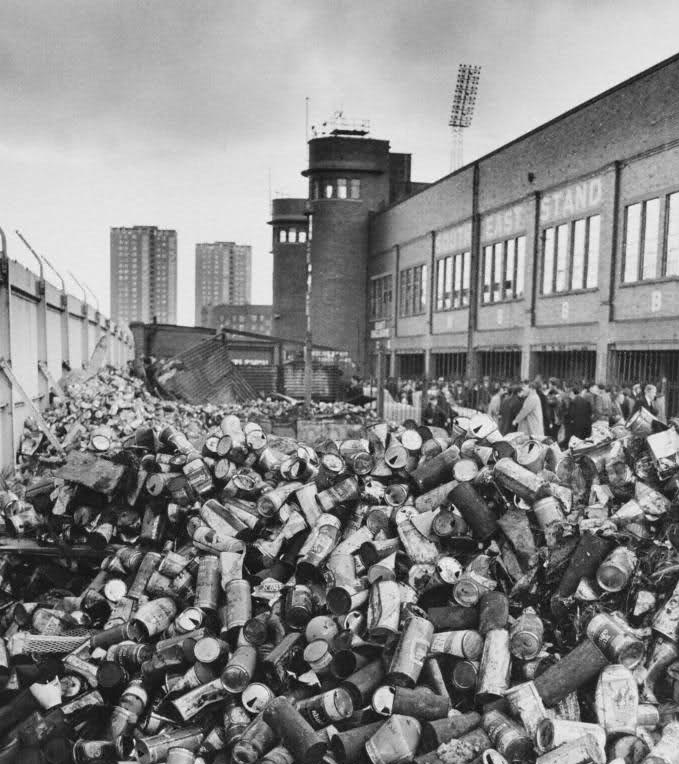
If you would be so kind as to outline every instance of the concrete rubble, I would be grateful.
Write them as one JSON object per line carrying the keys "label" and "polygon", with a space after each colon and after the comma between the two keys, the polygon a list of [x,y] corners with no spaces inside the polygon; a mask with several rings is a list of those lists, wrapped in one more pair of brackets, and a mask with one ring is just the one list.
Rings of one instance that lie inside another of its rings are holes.
{"label": "concrete rubble", "polygon": [[354,764],[498,764],[536,761],[540,764],[676,764],[679,760],[679,422],[665,426],[642,411],[622,426],[596,428],[591,441],[572,440],[565,452],[548,439],[538,442],[516,433],[502,437],[492,419],[482,414],[455,421],[452,433],[408,421],[393,426],[342,404],[316,409],[316,415],[366,416],[361,437],[307,443],[267,432],[262,422],[295,409],[289,402],[264,402],[227,409],[159,401],[132,380],[106,371],[57,398],[45,417],[62,447],[58,452],[28,420],[16,475],[0,485],[0,762],[141,762],[145,764],[316,764],[321,761]]}

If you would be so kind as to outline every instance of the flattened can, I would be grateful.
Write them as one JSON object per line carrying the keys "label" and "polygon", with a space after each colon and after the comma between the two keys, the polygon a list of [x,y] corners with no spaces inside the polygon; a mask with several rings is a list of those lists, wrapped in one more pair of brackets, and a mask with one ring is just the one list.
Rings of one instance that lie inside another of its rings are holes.
{"label": "flattened can", "polygon": [[428,655],[430,646],[434,631],[434,626],[428,619],[412,614],[406,621],[404,629],[389,666],[388,675],[393,685],[412,687],[416,684]]}
{"label": "flattened can", "polygon": [[170,578],[174,578],[177,575],[187,566],[190,561],[187,557],[172,551],[170,551],[165,554],[158,567],[157,572]]}
{"label": "flattened can", "polygon": [[678,638],[679,614],[679,582],[675,588],[671,596],[656,614],[652,622],[652,627],[654,631],[670,640],[671,642],[676,643]]}
{"label": "flattened can", "polygon": [[602,726],[596,724],[557,719],[544,718],[538,725],[535,735],[536,746],[538,753],[542,754],[578,739],[585,735],[590,735],[597,743],[603,755],[606,744],[606,733]]}
{"label": "flattened can", "polygon": [[589,734],[585,734],[575,740],[565,743],[557,748],[538,757],[535,764],[605,764],[606,760],[606,755],[602,752],[596,739]]}
{"label": "flattened can", "polygon": [[627,734],[635,734],[639,701],[637,684],[630,670],[619,664],[606,666],[600,673],[595,694],[595,710],[598,721],[604,728],[608,735]]}
{"label": "flattened can", "polygon": [[154,736],[138,739],[136,743],[137,754],[141,764],[158,764],[165,761],[170,750],[174,748],[185,748],[196,752],[202,741],[204,734],[200,727],[190,727],[181,729],[165,730]]}
{"label": "flattened can", "polygon": [[365,751],[372,764],[405,764],[414,758],[421,733],[421,724],[412,717],[400,715],[393,715],[383,724],[365,744]]}
{"label": "flattened can", "polygon": [[196,594],[194,600],[194,606],[206,611],[215,611],[218,605],[220,590],[220,559],[214,556],[209,555],[201,558],[198,567],[196,582]]}
{"label": "flattened can", "polygon": [[191,719],[208,706],[223,700],[227,693],[226,689],[219,678],[217,678],[206,684],[196,687],[183,695],[171,701],[171,703],[177,712],[184,721]]}
{"label": "flattened can", "polygon": [[511,658],[509,648],[509,632],[505,629],[490,630],[486,635],[483,653],[481,659],[476,693],[478,702],[503,696],[509,687],[509,678],[511,666]]}
{"label": "flattened can", "polygon": [[530,737],[534,737],[541,721],[547,717],[547,712],[540,696],[533,682],[529,681],[514,686],[507,690],[505,696],[513,716],[518,716]]}

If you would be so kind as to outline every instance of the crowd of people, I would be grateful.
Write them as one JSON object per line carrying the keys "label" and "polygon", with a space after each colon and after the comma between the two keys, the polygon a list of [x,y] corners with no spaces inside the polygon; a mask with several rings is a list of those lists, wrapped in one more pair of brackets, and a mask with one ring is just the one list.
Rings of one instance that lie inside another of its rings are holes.
{"label": "crowd of people", "polygon": [[479,383],[457,380],[450,383],[441,377],[426,391],[426,406],[423,401],[423,424],[450,428],[459,408],[470,409],[486,413],[495,419],[502,434],[517,431],[524,432],[534,439],[549,436],[564,446],[573,435],[582,439],[590,437],[594,422],[604,422],[609,425],[623,422],[640,409],[645,409],[663,422],[667,421],[665,400],[666,380],[662,380],[659,386],[650,384],[628,387],[588,382],[568,383],[555,378],[544,380],[539,374],[535,379],[514,383],[505,381],[493,382],[486,376]]}

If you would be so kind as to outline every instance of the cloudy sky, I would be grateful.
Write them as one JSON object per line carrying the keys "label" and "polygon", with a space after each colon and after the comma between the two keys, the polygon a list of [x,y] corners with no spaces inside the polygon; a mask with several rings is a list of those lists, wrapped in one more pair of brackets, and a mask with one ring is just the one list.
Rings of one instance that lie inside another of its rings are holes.
{"label": "cloudy sky", "polygon": [[232,240],[254,246],[253,301],[268,302],[271,297],[269,194],[305,196],[305,97],[310,98],[310,123],[321,122],[341,108],[349,119],[370,119],[373,137],[389,139],[394,150],[412,152],[414,180],[434,180],[448,172],[450,147],[448,115],[459,62],[483,65],[475,119],[465,138],[465,160],[471,160],[678,51],[679,3],[661,0],[318,0],[1,0],[0,15],[0,225],[8,235],[10,256],[30,266],[31,259],[13,232],[18,229],[62,271],[72,270],[97,293],[103,311],[109,313],[109,227],[143,224],[177,229],[179,245],[179,323],[193,323],[193,252],[197,241]]}

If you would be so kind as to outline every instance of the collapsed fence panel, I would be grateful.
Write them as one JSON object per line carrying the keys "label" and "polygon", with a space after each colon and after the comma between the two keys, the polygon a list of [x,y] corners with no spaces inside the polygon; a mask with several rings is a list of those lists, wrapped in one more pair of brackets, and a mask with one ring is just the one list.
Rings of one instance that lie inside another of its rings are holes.
{"label": "collapsed fence panel", "polygon": [[[103,333],[107,333],[107,341],[113,345],[112,357],[119,359],[117,366],[124,366],[133,356],[133,342],[128,332],[122,332],[113,325],[108,329],[92,324],[92,332],[83,336],[83,312],[85,308],[81,301],[61,291],[18,262],[8,258],[2,246],[4,238],[0,230],[0,358],[8,364],[11,374],[25,392],[31,404],[42,410],[50,403],[45,379],[46,372],[56,381],[62,376],[62,364],[67,363],[75,371],[87,364],[96,342]],[[0,469],[11,467],[14,463],[25,419],[33,415],[31,408],[14,389],[7,375],[0,371]],[[46,357],[39,356],[46,343]],[[39,361],[46,361],[43,372],[39,366]]]}

